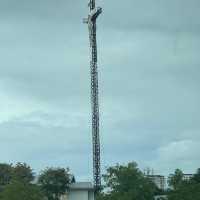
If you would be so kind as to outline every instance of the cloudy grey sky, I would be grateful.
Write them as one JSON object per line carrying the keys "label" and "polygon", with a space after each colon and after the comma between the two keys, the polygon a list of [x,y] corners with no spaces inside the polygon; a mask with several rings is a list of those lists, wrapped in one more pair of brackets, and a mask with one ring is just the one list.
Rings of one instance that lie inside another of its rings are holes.
{"label": "cloudy grey sky", "polygon": [[[200,20],[200,0],[128,0],[124,1],[106,0],[98,0],[97,4],[104,8],[104,12],[98,22],[99,71],[100,87],[101,132],[102,150],[102,168],[118,162],[123,163],[136,160],[141,168],[149,167],[154,168],[155,172],[166,174],[178,167],[182,168],[185,172],[192,172],[200,166],[200,156],[199,152],[200,140],[200,68]],[[79,180],[91,180],[92,168],[90,117],[90,85],[89,64],[88,31],[81,19],[87,15],[88,10],[87,6],[88,0],[0,0],[0,120],[0,162],[13,162],[20,161],[27,162],[37,171],[49,166],[69,166]]]}

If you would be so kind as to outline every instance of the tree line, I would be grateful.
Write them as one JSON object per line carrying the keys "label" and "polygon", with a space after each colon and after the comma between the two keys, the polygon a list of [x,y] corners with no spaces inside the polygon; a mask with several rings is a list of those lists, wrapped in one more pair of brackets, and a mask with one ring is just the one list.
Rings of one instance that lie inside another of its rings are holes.
{"label": "tree line", "polygon": [[137,163],[132,162],[125,165],[120,165],[118,164],[115,166],[107,168],[106,172],[103,176],[104,183],[104,187],[102,191],[98,194],[98,200],[154,200],[155,196],[164,196],[163,200],[164,199],[173,200],[200,200],[200,169],[198,169],[196,173],[189,179],[185,179],[184,174],[180,169],[176,169],[174,173],[169,176],[168,180],[168,184],[169,188],[163,191],[158,188],[152,180],[139,169]]}
{"label": "tree line", "polygon": [[60,200],[61,195],[65,194],[71,183],[75,182],[75,179],[68,168],[47,168],[40,173],[38,177],[36,177],[31,167],[25,163],[18,163],[15,165],[2,163],[0,166],[0,200]]}
{"label": "tree line", "polygon": [[[175,170],[175,172],[168,177],[168,184],[169,188],[164,191],[160,190],[152,180],[139,169],[137,163],[131,162],[125,165],[116,164],[115,166],[108,167],[103,177],[103,185],[102,190],[98,193],[97,200],[154,200],[155,195],[166,195],[168,200],[200,200],[200,169],[198,169],[194,175],[189,179],[185,179],[184,174],[180,169]],[[69,168],[47,168],[44,170],[36,177],[31,167],[24,163],[17,163],[16,165],[8,164],[0,164],[0,200],[59,200],[62,195],[65,194],[71,184],[75,182],[75,178],[70,172]]]}

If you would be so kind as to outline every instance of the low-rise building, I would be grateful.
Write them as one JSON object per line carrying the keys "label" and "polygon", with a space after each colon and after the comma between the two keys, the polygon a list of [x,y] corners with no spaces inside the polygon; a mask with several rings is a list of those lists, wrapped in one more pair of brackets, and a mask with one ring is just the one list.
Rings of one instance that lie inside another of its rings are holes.
{"label": "low-rise building", "polygon": [[183,174],[183,180],[190,180],[194,175],[195,174]]}
{"label": "low-rise building", "polygon": [[94,188],[92,184],[93,183],[87,182],[79,182],[71,184],[67,193],[61,197],[61,200],[94,200]]}
{"label": "low-rise building", "polygon": [[154,184],[155,182],[155,184],[159,189],[164,190],[166,189],[166,184],[165,177],[161,175],[148,175],[148,179],[149,177],[150,179]]}

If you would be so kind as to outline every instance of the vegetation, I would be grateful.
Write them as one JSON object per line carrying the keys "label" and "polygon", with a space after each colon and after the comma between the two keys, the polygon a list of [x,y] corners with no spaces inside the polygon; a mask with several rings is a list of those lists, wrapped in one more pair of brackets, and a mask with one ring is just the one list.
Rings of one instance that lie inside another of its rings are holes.
{"label": "vegetation", "polygon": [[25,163],[17,163],[16,165],[12,167],[12,179],[18,181],[27,183],[31,183],[34,179],[35,177],[33,171],[30,166],[29,166]]}
{"label": "vegetation", "polygon": [[[43,171],[40,175],[38,181],[34,181],[35,177],[32,168],[25,163],[17,163],[16,165],[0,164],[0,200],[58,200],[62,194],[64,194],[68,188],[70,183],[75,182],[75,177],[69,174],[69,169],[59,168],[49,168]],[[35,184],[32,183],[35,182]]]}
{"label": "vegetation", "polygon": [[12,172],[12,167],[11,165],[2,163],[1,165],[0,163],[0,192],[5,186],[6,185],[11,181],[12,174],[11,176]]}
{"label": "vegetation", "polygon": [[173,190],[177,190],[181,185],[183,181],[184,174],[183,173],[180,169],[176,169],[174,174],[170,175],[170,176],[168,180],[168,184]]}
{"label": "vegetation", "polygon": [[120,199],[127,200],[153,200],[154,195],[162,195],[166,194],[169,200],[200,200],[200,169],[198,169],[196,173],[191,179],[187,180],[184,179],[184,174],[180,169],[176,169],[173,175],[169,175],[168,184],[170,188],[169,190],[164,192],[159,190],[148,178],[143,175],[143,174],[138,168],[136,163],[130,163],[127,165],[118,165],[108,168],[105,175],[103,175],[105,184],[104,190],[98,195],[98,200],[122,200]]}
{"label": "vegetation", "polygon": [[44,200],[45,198],[45,197],[42,193],[38,186],[31,184],[26,183],[18,181],[12,181],[10,184],[6,185],[4,189],[0,194],[0,200]]}
{"label": "vegetation", "polygon": [[145,177],[143,173],[140,171],[135,162],[132,162],[127,165],[118,165],[111,167],[108,168],[106,173],[103,177],[105,182],[105,189],[106,193],[101,193],[98,198],[100,200],[149,200],[153,200],[154,199],[154,195],[156,191],[156,186],[151,182],[149,178]]}
{"label": "vegetation", "polygon": [[[200,169],[189,179],[185,179],[183,172],[179,169],[175,170],[174,174],[170,175],[168,180],[168,184],[170,188],[166,193],[158,189],[154,183],[140,170],[135,162],[131,162],[126,165],[119,165],[119,164],[107,168],[106,172],[103,176],[104,182],[104,186],[98,195],[97,200],[154,200],[154,195],[160,195],[167,194],[168,200],[200,200]],[[18,163],[15,165],[2,163],[0,166],[0,200],[59,200],[61,196],[67,191],[71,183],[75,182],[75,178],[70,174],[69,169],[59,168],[48,168],[40,173],[37,182],[32,168],[25,163]]]}
{"label": "vegetation", "polygon": [[17,163],[16,165],[8,164],[0,164],[0,200],[38,200],[42,199],[44,200],[44,196],[37,185],[34,185],[30,183],[35,179],[33,171],[31,167],[24,163]]}
{"label": "vegetation", "polygon": [[183,172],[181,170],[177,169],[173,175],[169,177],[169,184],[172,188],[168,196],[169,200],[200,200],[200,170],[199,168],[192,178],[188,180],[184,180],[183,176]]}
{"label": "vegetation", "polygon": [[74,178],[70,179],[69,169],[59,168],[50,168],[45,170],[44,170],[39,177],[39,181],[38,182],[45,194],[48,198],[50,200],[59,200],[61,195],[65,194],[66,191],[69,187],[69,185],[71,182],[72,179],[74,182]]}
{"label": "vegetation", "polygon": [[0,164],[0,191],[1,191],[9,184],[13,181],[18,181],[26,183],[31,183],[31,181],[33,181],[35,177],[34,176],[33,169],[32,171],[31,167],[24,163],[17,163],[15,166],[7,164]]}

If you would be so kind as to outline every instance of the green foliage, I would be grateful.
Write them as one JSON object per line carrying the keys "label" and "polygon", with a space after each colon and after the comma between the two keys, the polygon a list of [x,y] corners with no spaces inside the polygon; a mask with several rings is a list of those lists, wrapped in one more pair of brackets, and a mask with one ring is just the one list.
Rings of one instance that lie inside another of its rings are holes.
{"label": "green foliage", "polygon": [[[38,187],[38,186],[31,184],[35,178],[33,171],[30,166],[25,163],[17,163],[16,165],[0,164],[0,200],[8,200],[6,199],[13,200],[37,200],[44,199],[44,197]],[[49,200],[58,200],[61,195],[65,193],[69,186],[70,182],[75,182],[75,178],[69,174],[69,169],[57,168],[50,168],[43,171],[40,176],[38,182],[41,187],[41,189]]]}
{"label": "green foliage", "polygon": [[75,177],[73,175],[70,182],[73,183],[77,182],[76,181]]}
{"label": "green foliage", "polygon": [[6,185],[3,191],[3,192],[0,193],[0,200],[43,200],[45,199],[44,196],[40,190],[38,186],[26,183],[23,183],[18,181],[14,181],[7,185]]}
{"label": "green foliage", "polygon": [[70,182],[70,178],[69,169],[59,168],[49,168],[45,170],[44,170],[39,177],[38,183],[39,183],[46,196],[47,196],[49,200],[57,200],[59,199],[61,195],[65,194],[66,191],[69,187]]}
{"label": "green foliage", "polygon": [[173,188],[175,190],[179,188],[183,181],[183,177],[184,175],[183,173],[180,169],[176,169],[174,174],[173,174],[169,177],[168,182],[169,186]]}
{"label": "green foliage", "polygon": [[28,183],[30,183],[34,180],[34,176],[33,171],[30,166],[29,166],[25,163],[17,163],[12,169],[12,179]]}
{"label": "green foliage", "polygon": [[[172,188],[174,189],[170,191],[168,196],[169,200],[200,200],[200,170],[198,169],[196,174],[191,179],[186,181],[182,179],[180,179],[180,173],[176,173],[176,175],[179,174],[175,180],[178,180],[175,187]],[[179,176],[179,180],[178,178]]]}
{"label": "green foliage", "polygon": [[8,184],[13,180],[16,180],[29,183],[34,180],[34,177],[32,169],[27,164],[23,163],[17,163],[15,166],[7,164],[0,164],[0,191]]}
{"label": "green foliage", "polygon": [[169,200],[200,200],[200,184],[195,184],[191,182],[186,182],[184,183],[176,190],[171,191],[168,196]]}
{"label": "green foliage", "polygon": [[136,162],[132,162],[127,165],[118,165],[111,167],[107,168],[107,173],[103,176],[105,183],[105,189],[110,192],[108,192],[104,194],[99,195],[98,199],[101,200],[133,200],[153,200],[154,194],[156,190],[156,186],[147,178],[142,173],[137,166]]}
{"label": "green foliage", "polygon": [[0,163],[0,192],[2,188],[10,182],[12,175],[12,165],[2,163],[1,165]]}

